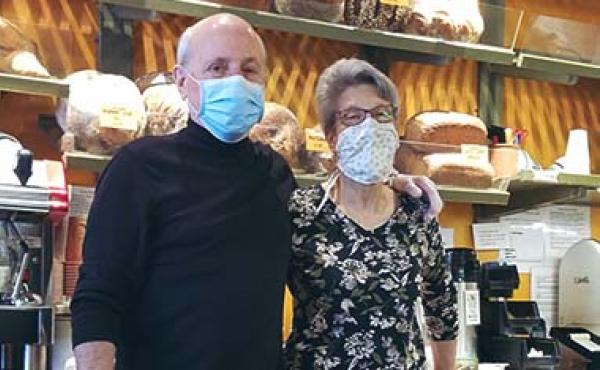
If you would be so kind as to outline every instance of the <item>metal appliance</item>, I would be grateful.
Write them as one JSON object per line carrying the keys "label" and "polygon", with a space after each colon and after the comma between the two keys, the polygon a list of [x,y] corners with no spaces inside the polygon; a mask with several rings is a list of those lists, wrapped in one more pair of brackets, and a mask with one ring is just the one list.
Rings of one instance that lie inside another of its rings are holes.
{"label": "metal appliance", "polygon": [[518,288],[520,282],[516,266],[496,263],[486,263],[481,266],[481,278],[480,282],[481,298],[481,324],[478,331],[478,354],[481,362],[508,363],[510,369],[520,370],[525,369],[558,369],[560,354],[557,342],[546,335],[546,322],[541,318],[536,301],[509,301],[513,294],[514,289]]}
{"label": "metal appliance", "polygon": [[476,326],[480,324],[480,295],[478,285],[480,270],[480,266],[475,251],[471,248],[451,248],[446,250],[446,254],[452,273],[454,283],[457,290],[458,302],[459,331],[457,339],[457,351],[456,364],[458,369],[465,370],[476,370],[478,367]]}
{"label": "metal appliance", "polygon": [[19,142],[10,136],[0,133],[0,216],[0,370],[47,370],[47,346],[51,345],[53,340],[54,320],[51,298],[51,285],[54,231],[57,224],[68,211],[68,195],[62,162],[33,160],[32,154],[21,146]]}
{"label": "metal appliance", "polygon": [[559,269],[559,327],[552,328],[551,335],[559,341],[564,358],[561,364],[563,368],[576,369],[600,369],[600,242],[592,239],[586,239],[578,242],[568,249],[561,261]]}

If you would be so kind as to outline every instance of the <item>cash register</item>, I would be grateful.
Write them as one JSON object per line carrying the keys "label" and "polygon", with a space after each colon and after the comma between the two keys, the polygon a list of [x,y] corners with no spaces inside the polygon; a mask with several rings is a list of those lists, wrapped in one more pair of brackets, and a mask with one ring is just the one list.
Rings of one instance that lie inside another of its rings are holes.
{"label": "cash register", "polygon": [[556,340],[548,337],[546,333],[546,323],[540,315],[537,303],[533,301],[510,301],[514,291],[519,285],[519,275],[516,266],[496,263],[486,263],[481,266],[480,290],[481,294],[481,323],[477,332],[479,361],[487,363],[507,363],[509,369],[519,370],[532,369],[558,369],[560,357],[559,350]]}

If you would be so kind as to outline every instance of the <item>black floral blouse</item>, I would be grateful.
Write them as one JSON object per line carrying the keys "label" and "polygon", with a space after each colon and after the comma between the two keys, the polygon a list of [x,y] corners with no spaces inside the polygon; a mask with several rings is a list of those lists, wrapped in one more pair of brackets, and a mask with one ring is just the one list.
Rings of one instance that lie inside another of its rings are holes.
{"label": "black floral blouse", "polygon": [[434,340],[449,340],[456,338],[457,330],[456,294],[446,262],[437,221],[425,221],[423,215],[427,204],[407,197],[401,198],[397,209],[389,221],[372,231],[365,230],[342,213],[332,201],[328,200],[317,215],[317,209],[324,195],[324,189],[319,185],[294,191],[289,206],[293,223],[293,245],[289,284],[294,300],[294,316],[292,333],[285,346],[285,369],[422,369],[425,361],[423,344],[415,313],[415,301],[421,296],[430,337]]}

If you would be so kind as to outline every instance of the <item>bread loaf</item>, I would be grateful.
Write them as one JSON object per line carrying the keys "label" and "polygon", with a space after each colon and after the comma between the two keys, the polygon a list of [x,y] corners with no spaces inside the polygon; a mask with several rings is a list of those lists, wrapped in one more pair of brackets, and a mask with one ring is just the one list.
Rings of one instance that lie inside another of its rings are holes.
{"label": "bread loaf", "polygon": [[76,149],[83,150],[94,154],[111,155],[121,146],[136,138],[144,130],[146,122],[146,114],[143,99],[136,85],[128,79],[122,76],[103,74],[89,70],[74,73],[66,79],[70,86],[69,98],[62,100],[57,109],[56,116],[59,123],[65,132],[74,134]]}
{"label": "bread loaf", "polygon": [[[412,141],[430,143],[456,145],[466,144],[487,145],[487,129],[485,124],[477,117],[463,113],[436,111],[418,113],[407,121],[405,132],[405,140]],[[426,153],[439,152],[447,151],[443,147],[437,148],[425,145],[415,145],[415,150]]]}
{"label": "bread loaf", "polygon": [[266,144],[283,156],[292,168],[301,168],[299,154],[304,147],[305,143],[305,139],[303,131],[299,124],[296,115],[285,107],[279,104],[271,102],[266,102],[262,120],[251,129],[250,134],[250,140]]}
{"label": "bread loaf", "polygon": [[385,4],[380,0],[345,0],[344,19],[346,24],[354,25],[364,28],[370,28],[398,32],[402,31],[403,20],[409,7],[404,7]]}
{"label": "bread loaf", "polygon": [[50,75],[39,59],[37,47],[34,42],[25,36],[18,27],[6,19],[0,16],[0,72],[12,73],[37,77],[50,77]]}
{"label": "bread loaf", "polygon": [[427,176],[438,185],[447,185],[472,188],[491,188],[494,171],[490,163],[472,161],[468,160],[460,153],[439,153],[427,154],[415,152],[408,146],[402,146],[397,154],[395,164],[396,169],[402,173]]}
{"label": "bread loaf", "polygon": [[187,103],[182,99],[177,87],[175,84],[171,75],[166,73],[155,73],[136,79],[136,84],[141,92],[147,115],[147,121],[143,134],[147,136],[155,136],[171,134],[178,131],[186,126],[189,117],[189,113]]}
{"label": "bread loaf", "polygon": [[275,3],[277,11],[283,14],[299,17],[322,20],[324,21],[337,22],[342,20],[344,15],[344,0],[275,0]]}

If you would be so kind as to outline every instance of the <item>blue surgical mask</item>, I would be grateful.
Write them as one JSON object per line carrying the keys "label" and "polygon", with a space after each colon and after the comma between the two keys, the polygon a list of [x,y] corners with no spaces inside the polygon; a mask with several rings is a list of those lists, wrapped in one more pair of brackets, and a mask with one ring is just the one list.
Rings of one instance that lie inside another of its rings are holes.
{"label": "blue surgical mask", "polygon": [[188,101],[191,113],[195,120],[200,123],[215,137],[224,143],[236,143],[246,138],[252,128],[262,117],[264,109],[264,87],[256,83],[251,82],[238,75],[225,78],[205,80],[198,81],[188,73],[189,77],[198,84],[200,100],[196,107]]}

